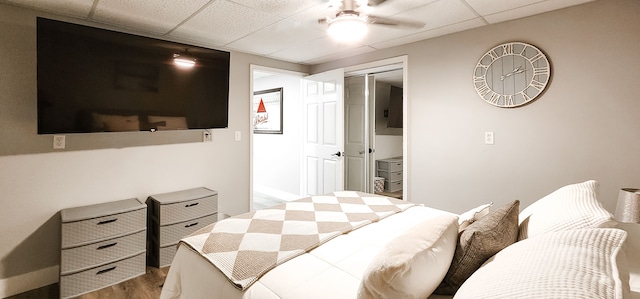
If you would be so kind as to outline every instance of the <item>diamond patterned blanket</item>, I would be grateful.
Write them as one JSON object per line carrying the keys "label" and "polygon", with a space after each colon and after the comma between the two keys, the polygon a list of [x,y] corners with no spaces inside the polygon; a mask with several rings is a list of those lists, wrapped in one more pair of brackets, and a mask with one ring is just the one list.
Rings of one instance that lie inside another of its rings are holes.
{"label": "diamond patterned blanket", "polygon": [[281,264],[314,248],[335,237],[409,208],[414,205],[405,201],[361,192],[343,191],[317,196],[312,196],[269,208],[248,213],[222,220],[203,228],[180,241],[180,245],[187,245],[200,254],[223,273],[236,288],[244,290],[250,286],[268,271]]}

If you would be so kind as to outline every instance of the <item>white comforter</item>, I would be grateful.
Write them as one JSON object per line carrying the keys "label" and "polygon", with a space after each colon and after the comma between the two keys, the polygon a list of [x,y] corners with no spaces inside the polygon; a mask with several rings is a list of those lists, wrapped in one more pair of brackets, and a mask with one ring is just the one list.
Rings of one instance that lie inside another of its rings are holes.
{"label": "white comforter", "polygon": [[[270,271],[244,292],[236,289],[219,270],[210,264],[206,260],[186,246],[179,247],[163,287],[161,298],[175,298],[250,299],[303,298],[307,299],[346,298],[356,298],[361,277],[372,259],[389,241],[395,238],[411,227],[433,217],[451,213],[422,206],[415,206],[401,213],[396,214],[347,234],[339,236],[311,251],[293,259]],[[429,298],[451,298],[434,295]]]}

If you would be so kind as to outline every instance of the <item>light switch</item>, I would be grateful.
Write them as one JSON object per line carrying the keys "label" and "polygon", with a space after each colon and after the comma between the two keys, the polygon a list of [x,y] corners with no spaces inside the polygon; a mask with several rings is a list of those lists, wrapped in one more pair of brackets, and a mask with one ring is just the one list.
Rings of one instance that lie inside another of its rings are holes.
{"label": "light switch", "polygon": [[235,131],[235,141],[241,141],[241,131]]}

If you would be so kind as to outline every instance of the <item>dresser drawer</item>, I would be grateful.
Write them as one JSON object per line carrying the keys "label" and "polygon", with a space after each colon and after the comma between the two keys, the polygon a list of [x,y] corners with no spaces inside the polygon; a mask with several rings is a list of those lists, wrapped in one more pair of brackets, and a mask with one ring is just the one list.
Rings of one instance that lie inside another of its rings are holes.
{"label": "dresser drawer", "polygon": [[142,230],[132,234],[87,245],[62,250],[61,256],[60,271],[62,275],[64,275],[94,267],[97,265],[106,263],[113,262],[127,256],[131,256],[146,250],[146,230]]}
{"label": "dresser drawer", "polygon": [[159,217],[160,225],[166,225],[173,224],[187,220],[197,218],[217,212],[217,195],[185,201],[169,204],[164,204],[160,206]]}
{"label": "dresser drawer", "polygon": [[391,182],[385,181],[384,183],[385,191],[393,192],[397,191],[402,190],[403,186],[403,182],[401,181]]}
{"label": "dresser drawer", "polygon": [[171,245],[163,247],[160,248],[159,261],[159,267],[161,267],[170,266],[177,251],[177,244],[173,245]]}
{"label": "dresser drawer", "polygon": [[389,158],[391,159],[387,159],[377,160],[377,169],[391,172],[400,171],[404,170],[403,169],[403,160],[399,158]]}
{"label": "dresser drawer", "polygon": [[394,182],[395,181],[403,180],[402,171],[391,172],[382,170],[378,170],[378,176],[383,177],[384,177],[386,181]]}
{"label": "dresser drawer", "polygon": [[141,230],[146,228],[146,205],[145,208],[124,213],[116,214],[79,221],[67,222],[63,222],[61,226],[61,232],[62,236],[61,240],[62,248],[67,248],[76,245],[84,245],[85,243],[92,242],[114,236],[122,235],[127,233]]}
{"label": "dresser drawer", "polygon": [[215,213],[210,215],[174,224],[164,226],[160,226],[159,245],[162,247],[175,244],[181,239],[201,228],[217,221],[217,213]]}
{"label": "dresser drawer", "polygon": [[145,274],[146,270],[145,265],[145,254],[141,253],[137,255],[123,260],[69,275],[62,275],[60,278],[60,294],[61,298],[75,297],[101,288],[127,280],[140,275]]}

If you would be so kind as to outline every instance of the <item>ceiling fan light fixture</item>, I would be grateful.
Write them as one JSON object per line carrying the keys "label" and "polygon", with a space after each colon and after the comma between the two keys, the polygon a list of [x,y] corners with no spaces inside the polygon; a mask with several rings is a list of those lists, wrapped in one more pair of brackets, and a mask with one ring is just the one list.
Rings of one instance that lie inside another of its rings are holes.
{"label": "ceiling fan light fixture", "polygon": [[196,60],[196,59],[185,51],[185,52],[180,54],[176,53],[173,58],[173,63],[177,66],[185,68],[190,68],[195,66]]}
{"label": "ceiling fan light fixture", "polygon": [[366,34],[368,30],[367,23],[365,19],[357,15],[351,14],[343,14],[331,20],[328,25],[328,33],[331,37],[340,42],[356,42],[362,39]]}

